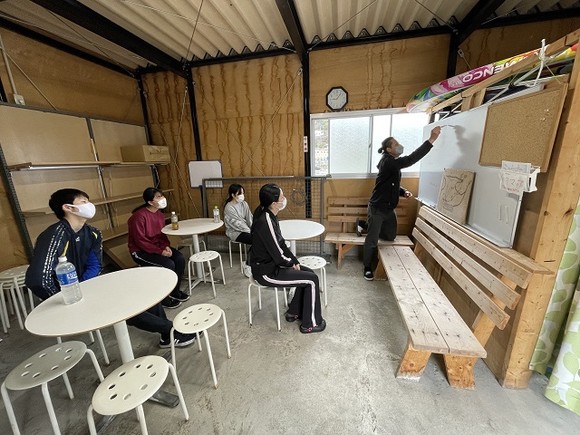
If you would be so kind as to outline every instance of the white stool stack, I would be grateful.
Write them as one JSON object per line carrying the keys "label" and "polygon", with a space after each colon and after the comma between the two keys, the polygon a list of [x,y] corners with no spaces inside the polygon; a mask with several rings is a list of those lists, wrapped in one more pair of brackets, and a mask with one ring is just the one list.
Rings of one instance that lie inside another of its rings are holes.
{"label": "white stool stack", "polygon": [[211,265],[211,261],[218,258],[222,275],[223,284],[226,284],[222,261],[221,256],[218,252],[210,250],[208,251],[202,251],[193,255],[189,258],[188,265],[188,275],[189,293],[191,294],[192,287],[191,278],[193,274],[193,270],[195,263],[201,263],[202,265],[203,281],[206,282],[205,273],[203,267],[204,263],[207,263],[210,275],[210,278],[214,297],[215,299],[216,295],[215,284]]}
{"label": "white stool stack", "polygon": [[[0,303],[1,317],[4,333],[10,325],[4,292],[7,291],[9,294],[11,305],[17,317],[20,328],[24,330],[23,319],[28,315],[24,301],[23,294],[25,283],[25,275],[29,265],[23,265],[8,269],[4,271],[0,272]],[[34,306],[32,293],[29,290],[30,305],[32,310]]]}
{"label": "white stool stack", "polygon": [[172,360],[174,367],[177,367],[176,362],[174,342],[174,330],[186,334],[196,334],[200,352],[202,349],[199,334],[205,331],[204,335],[214,387],[217,389],[217,379],[208,334],[208,329],[217,323],[221,318],[223,324],[228,358],[231,358],[231,354],[227,324],[225,313],[221,308],[213,304],[197,304],[179,312],[173,321],[173,327],[170,333]]}
{"label": "white stool stack", "polygon": [[88,353],[94,366],[100,381],[104,380],[102,372],[94,354],[83,342],[71,341],[52,346],[32,356],[13,369],[8,375],[0,388],[12,430],[15,435],[20,434],[13,408],[7,390],[19,391],[41,386],[43,396],[54,434],[61,434],[58,424],[48,389],[48,382],[62,375],[70,399],[75,398],[66,373],[73,367]]}
{"label": "white stool stack", "polygon": [[259,311],[262,307],[261,298],[261,288],[269,289],[273,289],[275,294],[275,299],[277,326],[278,331],[281,331],[280,321],[279,304],[278,291],[281,289],[284,295],[285,307],[288,307],[286,288],[282,287],[274,287],[264,286],[260,284],[252,277],[249,278],[248,293],[248,301],[249,323],[252,327],[252,320],[251,297],[251,290],[254,286],[258,289],[258,293]]}
{"label": "white stool stack", "polygon": [[93,416],[93,410],[102,415],[117,415],[135,409],[139,420],[142,434],[148,434],[143,408],[142,404],[153,396],[164,383],[170,371],[185,418],[189,421],[189,415],[174,367],[162,357],[150,355],[127,362],[112,372],[99,386],[93,395],[92,402],[87,411],[87,419],[91,435],[96,435],[97,433]]}
{"label": "white stool stack", "polygon": [[306,266],[314,271],[321,270],[321,274],[320,285],[321,290],[324,294],[324,302],[325,308],[327,305],[327,292],[326,273],[325,266],[328,264],[324,258],[317,256],[304,256],[298,258],[299,264]]}

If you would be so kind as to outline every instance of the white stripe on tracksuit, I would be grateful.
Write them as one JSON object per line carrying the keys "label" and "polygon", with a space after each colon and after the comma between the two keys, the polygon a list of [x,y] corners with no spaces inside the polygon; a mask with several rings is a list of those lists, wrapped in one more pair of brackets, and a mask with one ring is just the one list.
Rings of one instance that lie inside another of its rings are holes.
{"label": "white stripe on tracksuit", "polygon": [[314,281],[310,280],[301,279],[291,280],[278,280],[271,278],[266,275],[261,276],[265,281],[273,284],[272,287],[288,287],[309,286],[311,294],[311,318],[313,326],[318,326],[315,317],[316,287]]}
{"label": "white stripe on tracksuit", "polygon": [[273,227],[272,221],[268,213],[265,213],[266,221],[271,234],[273,240],[280,254],[280,255],[284,261],[291,262],[292,260],[291,258],[287,257],[284,256],[284,252],[282,248],[280,246],[277,238],[276,233]]}

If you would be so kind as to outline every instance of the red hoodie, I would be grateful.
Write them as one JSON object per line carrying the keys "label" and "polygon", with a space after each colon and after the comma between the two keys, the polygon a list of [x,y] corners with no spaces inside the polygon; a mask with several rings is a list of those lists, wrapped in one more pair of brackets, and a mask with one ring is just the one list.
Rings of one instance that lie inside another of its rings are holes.
{"label": "red hoodie", "polygon": [[170,246],[167,236],[160,231],[165,225],[165,219],[164,215],[161,211],[151,212],[146,207],[142,207],[133,213],[128,221],[128,246],[130,253],[139,252],[146,252],[152,254],[157,254],[161,255],[165,248]]}

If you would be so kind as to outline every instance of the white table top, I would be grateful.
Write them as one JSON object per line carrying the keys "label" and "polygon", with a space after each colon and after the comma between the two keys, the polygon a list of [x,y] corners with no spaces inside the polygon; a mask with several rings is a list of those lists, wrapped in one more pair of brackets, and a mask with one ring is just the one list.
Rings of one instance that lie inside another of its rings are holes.
{"label": "white table top", "polygon": [[193,219],[190,219],[179,221],[179,230],[171,230],[171,224],[165,226],[162,230],[163,233],[169,235],[188,236],[202,234],[213,231],[219,228],[223,225],[223,220],[216,224],[212,218],[197,218]]}
{"label": "white table top", "polygon": [[289,220],[280,220],[279,223],[282,234],[285,240],[291,241],[294,240],[302,240],[312,238],[324,233],[325,227],[321,224],[317,222],[306,220],[291,219]]}
{"label": "white table top", "polygon": [[150,308],[167,296],[173,289],[177,282],[177,275],[169,269],[158,267],[137,267],[98,276],[80,283],[83,299],[75,304],[65,305],[61,293],[57,293],[34,308],[26,319],[25,324],[27,330],[34,334],[42,336],[63,336],[84,333],[112,325],[132,317]]}

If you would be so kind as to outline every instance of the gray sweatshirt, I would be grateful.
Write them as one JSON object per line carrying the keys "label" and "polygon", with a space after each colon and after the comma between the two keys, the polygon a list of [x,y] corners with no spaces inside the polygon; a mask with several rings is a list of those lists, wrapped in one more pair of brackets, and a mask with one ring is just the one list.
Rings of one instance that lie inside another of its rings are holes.
{"label": "gray sweatshirt", "polygon": [[241,232],[249,233],[251,232],[252,220],[252,214],[246,200],[239,203],[235,200],[232,200],[225,205],[224,210],[224,221],[226,229],[226,236],[231,240],[235,241]]}

